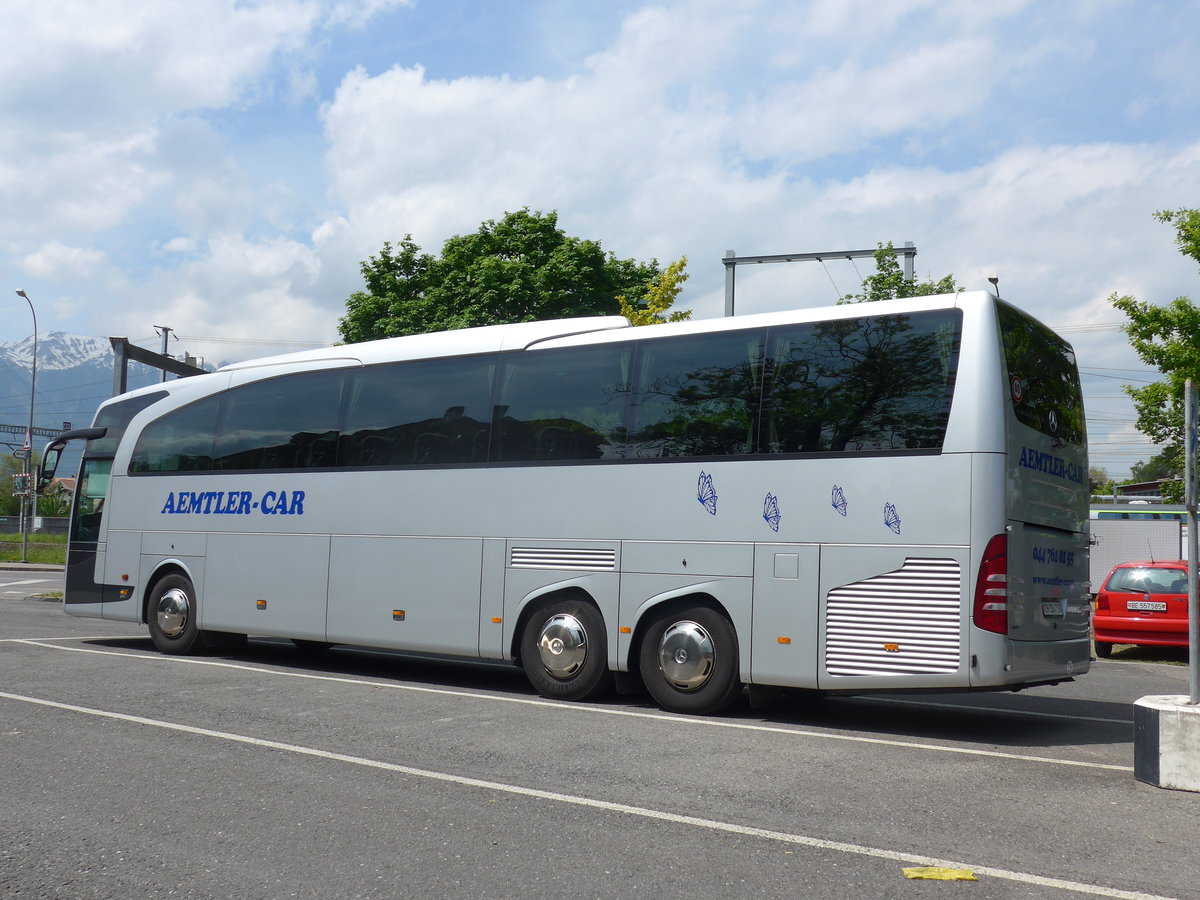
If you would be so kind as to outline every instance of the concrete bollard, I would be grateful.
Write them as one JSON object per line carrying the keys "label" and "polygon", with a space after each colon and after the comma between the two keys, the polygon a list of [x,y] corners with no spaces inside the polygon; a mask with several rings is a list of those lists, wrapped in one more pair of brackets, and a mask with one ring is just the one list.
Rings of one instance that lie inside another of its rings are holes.
{"label": "concrete bollard", "polygon": [[1134,708],[1134,774],[1136,779],[1163,788],[1200,792],[1200,706],[1190,704],[1188,696],[1148,696],[1136,701]]}

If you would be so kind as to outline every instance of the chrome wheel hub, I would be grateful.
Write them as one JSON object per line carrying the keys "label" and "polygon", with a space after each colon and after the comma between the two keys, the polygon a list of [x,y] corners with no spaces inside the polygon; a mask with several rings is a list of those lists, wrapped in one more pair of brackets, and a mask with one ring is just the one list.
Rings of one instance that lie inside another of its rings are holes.
{"label": "chrome wheel hub", "polygon": [[702,687],[709,679],[713,670],[715,658],[714,643],[709,633],[698,623],[691,621],[680,621],[672,624],[663,634],[659,647],[659,665],[666,679],[677,689],[683,691],[693,691]]}
{"label": "chrome wheel hub", "polygon": [[175,638],[181,635],[187,627],[190,617],[190,602],[186,592],[178,588],[173,588],[166,591],[159,599],[154,612],[159,630],[168,638]]}
{"label": "chrome wheel hub", "polygon": [[582,624],[575,616],[567,614],[558,614],[545,622],[538,641],[538,650],[541,662],[546,671],[556,679],[564,680],[576,674],[585,662],[588,649],[586,632]]}

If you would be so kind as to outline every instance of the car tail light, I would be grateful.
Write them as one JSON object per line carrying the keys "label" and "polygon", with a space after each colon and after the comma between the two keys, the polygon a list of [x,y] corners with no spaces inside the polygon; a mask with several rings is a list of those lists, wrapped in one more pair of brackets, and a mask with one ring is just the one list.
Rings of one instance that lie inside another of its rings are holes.
{"label": "car tail light", "polygon": [[1109,594],[1103,590],[1098,593],[1096,601],[1096,607],[1098,611],[1109,611],[1110,605]]}
{"label": "car tail light", "polygon": [[990,539],[985,549],[979,570],[974,600],[973,617],[976,626],[987,631],[1006,635],[1008,631],[1008,611],[1007,536],[999,533]]}

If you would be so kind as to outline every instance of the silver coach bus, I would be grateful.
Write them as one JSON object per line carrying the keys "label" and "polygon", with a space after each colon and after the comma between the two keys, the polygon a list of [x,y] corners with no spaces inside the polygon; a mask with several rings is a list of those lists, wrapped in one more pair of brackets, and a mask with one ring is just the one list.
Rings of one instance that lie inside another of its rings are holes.
{"label": "silver coach bus", "polygon": [[517,324],[397,338],[251,361],[122,395],[102,405],[91,428],[62,435],[48,446],[41,477],[47,480],[66,440],[85,439],[72,520],[64,606],[68,614],[146,623],[159,650],[185,654],[259,634],[319,645],[341,643],[518,663],[545,697],[582,701],[639,679],[661,707],[706,714],[723,709],[746,684],[830,691],[1011,689],[1066,680],[1089,669],[1088,484],[1084,417],[1076,365],[1070,346],[1039,322],[986,291],[634,328],[615,317]]}

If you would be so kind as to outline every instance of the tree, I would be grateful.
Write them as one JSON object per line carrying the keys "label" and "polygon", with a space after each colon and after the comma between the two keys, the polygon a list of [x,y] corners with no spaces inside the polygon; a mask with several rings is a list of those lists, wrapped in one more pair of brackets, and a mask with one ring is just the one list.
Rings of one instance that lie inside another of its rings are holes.
{"label": "tree", "polygon": [[361,263],[360,267],[367,289],[353,294],[347,299],[347,314],[339,321],[339,331],[347,344],[391,336],[419,332],[418,323],[424,321],[428,312],[425,306],[429,272],[435,260],[427,254],[422,254],[408,233],[394,251],[390,242],[385,242],[379,254]]}
{"label": "tree", "polygon": [[557,225],[557,212],[541,213],[524,209],[506,214],[500,221],[486,220],[475,233],[448,238],[437,258],[423,253],[408,234],[395,250],[386,242],[381,253],[360,264],[367,290],[354,293],[347,301],[347,314],[339,321],[339,331],[346,342],[483,325],[542,320],[565,317],[617,314],[620,308],[617,296],[624,295],[638,306],[649,285],[662,274],[656,261],[640,263],[603,252],[599,242],[568,236]]}
{"label": "tree", "polygon": [[690,277],[685,271],[688,257],[684,256],[664,269],[647,288],[643,298],[644,306],[633,305],[624,294],[618,295],[617,299],[621,315],[625,316],[635,326],[639,326],[689,320],[692,314],[692,310],[675,310],[666,315],[668,309],[673,305],[682,289],[683,283]]}
{"label": "tree", "polygon": [[875,273],[863,279],[862,292],[858,294],[846,294],[839,303],[853,303],[949,293],[959,290],[953,275],[949,274],[938,280],[929,279],[922,282],[904,277],[892,242],[878,245],[874,257],[876,268]]}
{"label": "tree", "polygon": [[13,495],[14,481],[12,476],[23,472],[23,462],[17,460],[10,454],[0,455],[0,516],[18,516],[20,511],[18,499]]}
{"label": "tree", "polygon": [[[1125,329],[1131,345],[1145,364],[1158,368],[1165,380],[1140,387],[1126,385],[1123,389],[1132,398],[1137,414],[1136,428],[1156,443],[1165,445],[1159,456],[1174,467],[1176,477],[1182,468],[1184,428],[1184,384],[1189,377],[1200,387],[1200,310],[1186,297],[1180,296],[1164,307],[1113,294],[1110,298],[1112,305],[1128,317]],[[1176,243],[1182,253],[1200,262],[1200,209],[1155,212],[1154,218],[1176,227]],[[1182,497],[1182,482],[1175,481],[1163,485],[1163,496],[1174,500]]]}
{"label": "tree", "polygon": [[1106,469],[1098,466],[1091,466],[1089,469],[1089,480],[1090,490],[1092,494],[1098,494],[1111,493],[1112,487],[1112,481]]}
{"label": "tree", "polygon": [[1154,482],[1163,479],[1179,479],[1183,473],[1183,460],[1179,448],[1172,447],[1166,449],[1162,452],[1154,455],[1147,461],[1140,461],[1131,466],[1130,477],[1126,484]]}

